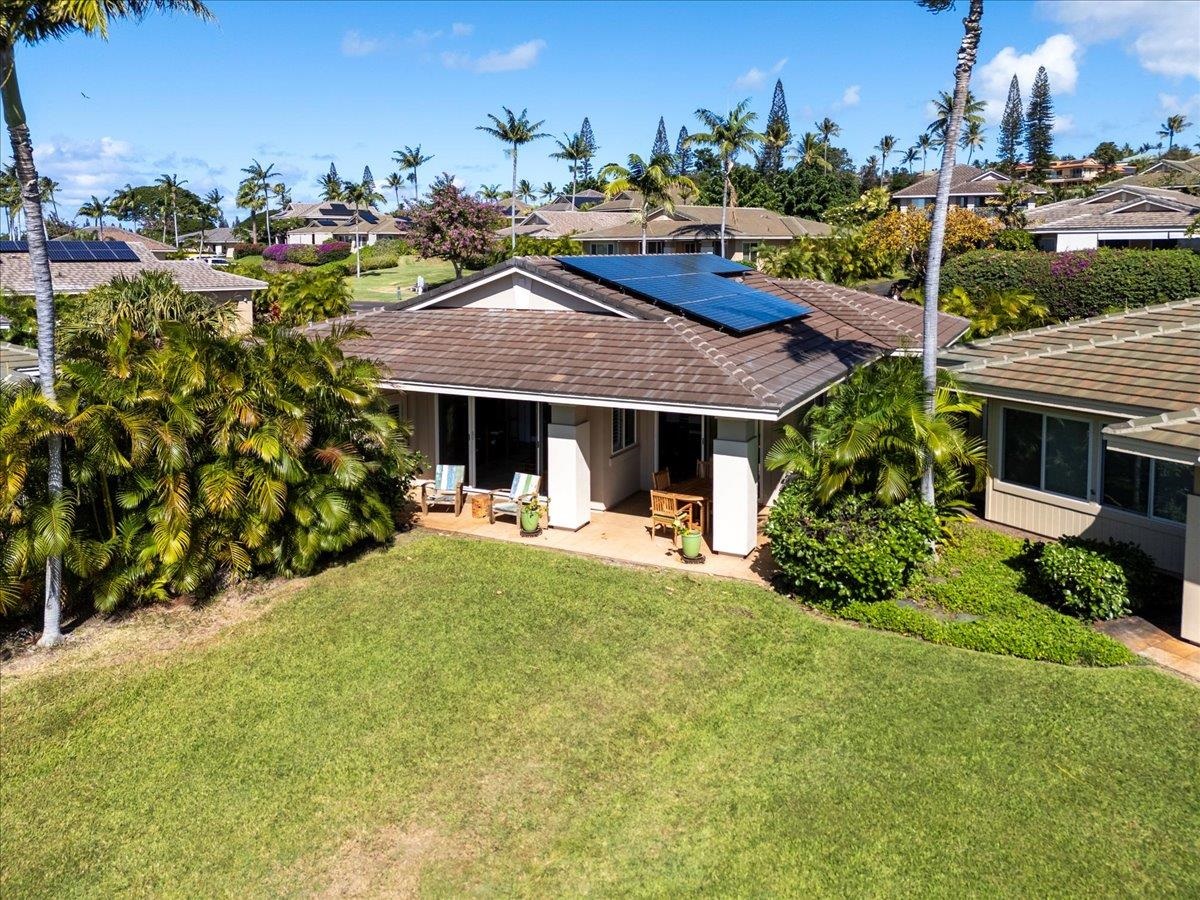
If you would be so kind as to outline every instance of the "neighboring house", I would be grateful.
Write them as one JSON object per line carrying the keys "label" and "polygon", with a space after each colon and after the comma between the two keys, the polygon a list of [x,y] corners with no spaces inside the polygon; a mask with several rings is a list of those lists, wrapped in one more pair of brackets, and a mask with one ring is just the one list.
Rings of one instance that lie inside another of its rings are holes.
{"label": "neighboring house", "polygon": [[504,217],[511,219],[514,206],[515,206],[517,219],[519,220],[534,209],[532,205],[518,199],[505,198],[497,201],[497,208]]}
{"label": "neighboring house", "polygon": [[181,244],[187,244],[198,243],[203,235],[203,242],[198,245],[199,252],[203,255],[223,256],[229,259],[233,258],[235,245],[241,243],[248,243],[248,239],[237,235],[232,227],[216,227],[202,232],[196,231],[180,236]]}
{"label": "neighboring house", "polygon": [[[712,546],[716,551],[744,556],[757,547],[757,515],[779,483],[779,473],[764,469],[763,457],[786,423],[795,423],[806,407],[855,368],[885,355],[921,346],[921,307],[815,281],[777,280],[710,254],[690,257],[517,257],[409,300],[350,318],[370,333],[345,345],[348,352],[377,361],[385,373],[383,383],[413,427],[413,444],[431,464],[464,464],[469,485],[484,488],[508,487],[515,471],[542,475],[551,526],[577,529],[589,523],[592,511],[606,509],[651,486],[651,474],[666,467],[677,481],[693,477],[702,459],[713,477]],[[948,345],[968,327],[964,319],[942,316],[941,345]],[[337,323],[310,326],[318,334]],[[615,263],[628,274],[603,269]]]}
{"label": "neighboring house", "polygon": [[[1082,159],[1057,160],[1051,163],[1044,182],[1051,186],[1070,186],[1088,183],[1107,173],[1104,165],[1090,156]],[[1015,167],[1016,175],[1025,176],[1033,169],[1030,163],[1022,163]],[[1132,166],[1118,164],[1112,171],[1121,174],[1127,174],[1135,171]]]}
{"label": "neighboring house", "polygon": [[537,211],[566,211],[577,210],[585,206],[591,207],[604,201],[605,196],[602,192],[592,189],[585,189],[577,192],[572,203],[572,197],[570,193],[562,193],[552,202],[539,207]]}
{"label": "neighboring house", "polygon": [[[950,204],[984,214],[993,214],[993,209],[986,201],[1000,196],[1000,187],[1015,180],[996,169],[981,169],[967,165],[956,165],[953,169],[950,194]],[[900,209],[923,209],[934,205],[939,175],[935,173],[893,193],[892,200]],[[1045,189],[1025,183],[1026,190],[1030,196],[1028,208],[1034,208],[1034,197],[1048,194]]]}
{"label": "neighboring house", "polygon": [[604,200],[593,207],[591,211],[600,212],[627,212],[635,215],[642,207],[642,197],[639,191],[622,191],[609,200]]}
{"label": "neighboring house", "polygon": [[406,233],[405,220],[371,207],[356,209],[351,205],[340,201],[293,203],[275,217],[279,219],[301,220],[303,224],[287,232],[286,243],[316,245],[333,240],[349,242],[354,249],[384,240],[400,238]]}
{"label": "neighboring house", "polygon": [[26,379],[37,379],[38,358],[36,350],[6,342],[0,340],[0,384]]}
{"label": "neighboring house", "polygon": [[985,428],[991,471],[985,494],[985,518],[1050,538],[1072,535],[1131,541],[1143,547],[1163,570],[1184,576],[1183,637],[1200,643],[1200,298],[1013,334],[968,344],[945,354],[941,361],[967,389],[986,398]]}
{"label": "neighboring house", "polygon": [[[827,236],[832,230],[827,224],[791,216],[783,216],[767,209],[754,207],[730,207],[727,211],[725,256],[733,260],[753,264],[759,251],[767,247],[785,246],[800,236]],[[714,206],[678,205],[672,212],[660,209],[651,213],[647,223],[647,252],[652,254],[689,253],[719,253],[722,209]],[[641,226],[628,219],[623,223],[580,233],[574,237],[583,243],[585,254],[635,254],[641,251]],[[584,214],[621,215],[594,211]]]}
{"label": "neighboring house", "polygon": [[1177,191],[1133,185],[1106,185],[1089,197],[1066,200],[1039,207],[1027,213],[1026,230],[1035,236],[1040,249],[1059,251],[1091,249],[1099,247],[1131,247],[1153,249],[1181,247],[1200,248],[1200,239],[1186,233],[1200,212],[1200,198]]}
{"label": "neighboring house", "polygon": [[[579,233],[629,222],[632,214],[621,212],[599,212],[594,210],[582,211],[571,209],[569,203],[566,209],[554,210],[545,207],[534,210],[523,217],[518,217],[516,234],[551,239],[575,235]],[[510,235],[513,227],[509,224],[497,229],[496,233],[502,237]]]}
{"label": "neighboring house", "polygon": [[[137,233],[118,227],[105,225],[103,229],[103,241],[134,242],[141,244],[156,257],[161,259],[176,252],[176,248],[171,245]],[[57,241],[86,240],[99,239],[95,228],[77,230],[74,235],[52,238],[50,242]]]}
{"label": "neighboring house", "polygon": [[1141,171],[1113,181],[1109,185],[1121,185],[1155,187],[1173,189],[1200,189],[1200,156],[1195,156],[1185,160],[1159,159]]}
{"label": "neighboring house", "polygon": [[[109,282],[118,275],[133,277],[145,271],[167,271],[185,292],[208,295],[216,302],[234,304],[239,318],[246,325],[252,324],[252,297],[254,292],[268,287],[265,282],[221,271],[197,260],[160,260],[140,243],[106,242],[88,242],[92,246],[102,248],[102,252],[66,254],[66,243],[57,253],[53,249],[50,264],[55,295],[66,295],[82,293]],[[0,246],[0,290],[22,295],[32,295],[34,290],[27,246],[22,242],[2,242]],[[107,259],[89,259],[88,256],[111,257]],[[113,255],[129,257],[124,259],[112,259]],[[64,259],[68,255],[85,258]]]}

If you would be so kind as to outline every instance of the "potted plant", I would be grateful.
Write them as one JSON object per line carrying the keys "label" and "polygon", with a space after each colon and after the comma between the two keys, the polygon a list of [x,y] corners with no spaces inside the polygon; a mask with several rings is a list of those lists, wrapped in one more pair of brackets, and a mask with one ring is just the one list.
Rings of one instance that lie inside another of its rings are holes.
{"label": "potted plant", "polygon": [[533,534],[538,532],[544,507],[537,495],[530,495],[521,502],[519,519],[521,531],[527,534]]}
{"label": "potted plant", "polygon": [[692,523],[688,517],[683,515],[676,517],[674,523],[675,531],[680,537],[682,555],[689,559],[696,559],[700,557],[702,544],[702,531]]}

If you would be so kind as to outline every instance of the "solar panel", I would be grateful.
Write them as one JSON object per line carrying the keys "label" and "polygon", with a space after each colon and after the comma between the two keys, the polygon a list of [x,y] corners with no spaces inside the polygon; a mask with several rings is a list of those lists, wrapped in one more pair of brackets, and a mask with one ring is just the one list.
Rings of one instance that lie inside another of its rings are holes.
{"label": "solar panel", "polygon": [[656,304],[739,335],[798,318],[810,312],[809,308],[724,276],[749,271],[747,267],[711,254],[672,254],[637,256],[576,256],[555,258],[563,265],[639,296]]}
{"label": "solar panel", "polygon": [[[50,261],[55,262],[136,262],[141,259],[126,242],[103,241],[50,240],[47,244],[47,250]],[[28,243],[24,241],[7,241],[0,241],[0,253],[28,253]]]}

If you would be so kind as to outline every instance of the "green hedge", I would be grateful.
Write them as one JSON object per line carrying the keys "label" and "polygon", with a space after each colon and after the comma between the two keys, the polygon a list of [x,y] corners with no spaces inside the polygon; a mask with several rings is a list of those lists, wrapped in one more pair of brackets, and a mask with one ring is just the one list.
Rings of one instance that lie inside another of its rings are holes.
{"label": "green hedge", "polygon": [[1091,316],[1115,309],[1134,308],[1200,296],[1200,255],[1188,250],[1136,250],[1101,249],[1058,253],[1031,251],[978,250],[965,253],[947,262],[941,274],[941,292],[960,287],[973,297],[987,291],[1013,290],[1032,294],[1048,308],[1052,318],[1058,320]]}

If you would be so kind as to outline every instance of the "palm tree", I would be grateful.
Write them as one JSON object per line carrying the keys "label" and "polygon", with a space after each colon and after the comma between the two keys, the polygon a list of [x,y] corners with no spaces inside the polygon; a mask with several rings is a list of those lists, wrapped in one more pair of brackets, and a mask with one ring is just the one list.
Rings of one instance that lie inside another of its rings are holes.
{"label": "palm tree", "polygon": [[902,162],[907,172],[911,173],[912,166],[920,154],[917,147],[910,147],[905,152],[902,158]]}
{"label": "palm tree", "polygon": [[537,190],[538,198],[545,202],[552,200],[558,194],[558,190],[551,182],[547,181]]}
{"label": "palm tree", "polygon": [[502,190],[499,184],[486,184],[481,186],[478,193],[483,198],[487,200],[494,201],[499,200],[502,195]]}
{"label": "palm tree", "polygon": [[793,156],[800,164],[817,166],[827,171],[832,168],[823,154],[825,147],[819,135],[813,132],[805,132],[796,142]]}
{"label": "palm tree", "polygon": [[284,211],[291,203],[291,194],[285,183],[281,181],[271,186],[271,192],[275,197],[278,202],[280,216]]}
{"label": "palm tree", "polygon": [[263,195],[264,202],[263,207],[265,214],[265,221],[267,244],[272,243],[269,203],[270,203],[270,180],[276,173],[275,166],[271,164],[264,168],[256,159],[252,159],[251,165],[241,170]]}
{"label": "palm tree", "polygon": [[985,144],[985,126],[980,122],[968,121],[960,139],[960,146],[968,150],[967,164],[970,165],[975,150],[982,148]]}
{"label": "palm tree", "polygon": [[829,117],[825,117],[822,121],[815,124],[816,131],[820,135],[824,149],[824,160],[828,163],[828,149],[832,138],[841,134],[841,127]]}
{"label": "palm tree", "polygon": [[733,192],[731,176],[738,153],[745,151],[753,151],[754,145],[764,139],[763,135],[753,130],[750,125],[757,119],[756,113],[748,110],[750,100],[745,98],[724,116],[707,109],[698,109],[695,114],[708,131],[690,136],[689,141],[714,147],[720,160],[724,178],[722,201],[722,216],[720,234],[720,253],[725,256],[727,212],[731,199],[736,206],[736,196]]}
{"label": "palm tree", "polygon": [[676,195],[685,198],[698,194],[697,186],[689,177],[675,174],[672,156],[661,155],[646,162],[638,154],[629,154],[626,167],[613,162],[603,167],[598,174],[602,179],[612,179],[605,187],[606,198],[611,199],[626,191],[639,193],[643,201],[635,217],[635,222],[641,227],[641,251],[643,255],[647,253],[647,226],[650,213],[659,207],[669,213],[674,212]]}
{"label": "palm tree", "polygon": [[915,147],[920,151],[922,159],[922,175],[927,171],[927,158],[929,150],[933,148],[935,143],[933,137],[927,132],[923,132],[917,137]]}
{"label": "palm tree", "polygon": [[[944,91],[940,91],[938,97],[933,100],[936,116],[926,129],[933,139],[933,144],[941,147],[944,155],[946,151],[944,144],[950,116],[954,107],[955,97]],[[963,120],[968,127],[973,123],[983,126],[986,103],[977,99],[972,92],[968,91],[966,103],[963,114]],[[932,0],[932,2],[940,3],[944,0]]]}
{"label": "palm tree", "polygon": [[78,209],[78,215],[94,220],[96,224],[98,242],[103,240],[103,218],[109,211],[108,205],[110,198],[101,199],[92,194],[90,199]]}
{"label": "palm tree", "polygon": [[344,198],[344,183],[341,179],[335,172],[331,171],[321,176],[318,183],[322,186],[322,199],[328,202],[342,201]]}
{"label": "palm tree", "polygon": [[200,212],[200,229],[198,251],[203,254],[206,227],[210,217],[215,221],[219,222],[222,218],[221,204],[224,199],[218,188],[212,188],[203,198],[204,207]]}
{"label": "palm tree", "polygon": [[178,249],[178,191],[184,184],[188,183],[186,179],[180,180],[178,175],[161,174],[154,182],[162,189],[164,199],[163,242],[166,238],[166,212],[169,205],[174,225],[174,246]]}
{"label": "palm tree", "polygon": [[[526,108],[517,117],[508,107],[502,107],[503,119],[493,114],[487,114],[492,124],[476,126],[476,130],[481,130],[508,145],[512,161],[512,190],[514,199],[517,195],[517,174],[518,152],[520,147],[535,140],[550,136],[539,131],[545,120],[532,123],[528,120]],[[511,211],[511,246],[514,253],[516,248],[516,206],[514,202]]]}
{"label": "palm tree", "polygon": [[366,182],[350,183],[345,186],[345,194],[346,202],[351,203],[354,209],[355,241],[356,279],[361,278],[361,240],[359,231],[360,217],[360,210],[365,207],[370,209],[374,204],[384,202],[384,196],[375,191],[372,185]]}
{"label": "palm tree", "polygon": [[400,211],[400,203],[399,192],[404,183],[403,176],[398,172],[393,172],[386,177],[383,184],[386,189],[390,189],[394,191],[395,203],[395,210]]}
{"label": "palm tree", "polygon": [[[926,411],[932,417],[935,410],[937,385],[938,313],[940,274],[954,165],[955,150],[962,124],[971,114],[972,97],[969,88],[971,74],[975,63],[982,29],[983,0],[970,0],[969,12],[963,20],[964,33],[958,50],[953,98],[947,98],[945,124],[942,134],[944,145],[933,215],[925,277],[922,352]],[[935,504],[934,457],[928,453],[922,479],[922,500],[931,506]],[[922,5],[936,13],[953,8],[954,0],[920,0]]]}
{"label": "palm tree", "polygon": [[1168,139],[1168,154],[1173,148],[1173,142],[1176,135],[1191,127],[1191,123],[1187,121],[1185,116],[1181,114],[1175,114],[1168,117],[1157,133],[1159,137],[1164,137]]}
{"label": "palm tree", "polygon": [[527,179],[523,179],[517,183],[516,198],[526,203],[531,203],[535,197],[535,192],[531,183]]}
{"label": "palm tree", "polygon": [[42,202],[49,202],[54,212],[55,217],[58,218],[58,210],[56,200],[56,192],[61,187],[60,183],[47,176],[39,177],[39,191]]}
{"label": "palm tree", "polygon": [[881,183],[886,176],[887,168],[887,157],[895,150],[896,144],[896,138],[892,135],[888,134],[883,136],[875,149],[879,150],[881,157]]}
{"label": "palm tree", "polygon": [[579,132],[572,135],[563,134],[563,140],[555,139],[558,150],[550,154],[551,158],[568,162],[572,178],[572,190],[571,195],[573,208],[575,204],[577,190],[578,170],[580,164],[591,156],[591,150]]}
{"label": "palm tree", "polygon": [[251,213],[249,217],[251,236],[251,242],[257,244],[257,212],[264,208],[265,202],[263,197],[258,188],[258,184],[251,177],[240,182],[236,200],[236,206],[246,209]]}
{"label": "palm tree", "polygon": [[[38,364],[40,389],[47,402],[54,404],[56,399],[55,304],[37,170],[15,62],[15,45],[35,45],[50,39],[61,39],[76,33],[107,38],[109,19],[140,18],[152,10],[185,11],[209,20],[213,16],[200,0],[79,0],[70,4],[24,4],[0,17],[0,96],[13,150],[14,163],[27,225],[27,235],[38,325]],[[50,534],[47,541],[54,547],[47,555],[43,631],[38,643],[49,647],[61,641],[62,548],[58,543],[58,535]],[[46,436],[49,457],[47,480],[50,508],[63,511],[62,439],[56,432]]]}
{"label": "palm tree", "polygon": [[421,145],[418,145],[414,148],[406,146],[402,151],[394,151],[392,159],[398,163],[402,172],[409,172],[408,179],[414,186],[414,198],[417,203],[420,199],[419,193],[418,172],[420,166],[434,158],[432,155],[427,156],[423,155]]}

